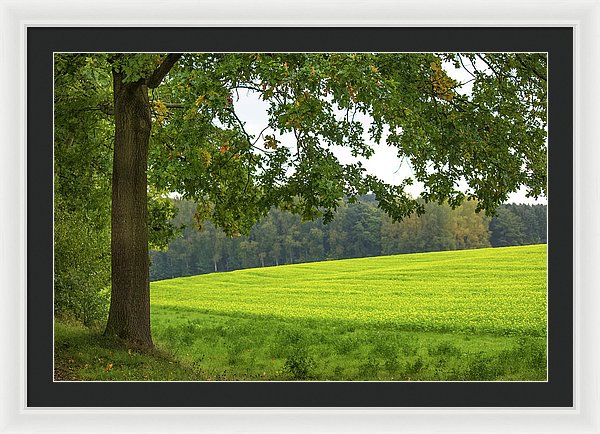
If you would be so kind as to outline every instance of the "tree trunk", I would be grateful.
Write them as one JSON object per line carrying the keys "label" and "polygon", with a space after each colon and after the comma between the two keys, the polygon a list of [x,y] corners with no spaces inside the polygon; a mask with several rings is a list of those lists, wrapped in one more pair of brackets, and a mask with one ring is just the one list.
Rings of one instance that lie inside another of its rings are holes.
{"label": "tree trunk", "polygon": [[150,111],[147,86],[143,80],[133,83],[123,83],[124,74],[113,71],[115,134],[112,185],[112,233],[111,237],[112,271],[112,285],[110,309],[105,334],[117,336],[133,345],[151,349],[153,345],[150,330],[150,310],[147,193],[147,171],[148,149],[151,127]]}

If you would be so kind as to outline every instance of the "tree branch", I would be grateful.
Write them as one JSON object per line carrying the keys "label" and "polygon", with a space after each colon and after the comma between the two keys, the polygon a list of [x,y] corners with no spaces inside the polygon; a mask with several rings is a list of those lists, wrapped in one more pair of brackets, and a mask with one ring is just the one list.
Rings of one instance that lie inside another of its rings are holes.
{"label": "tree branch", "polygon": [[477,78],[475,74],[471,72],[468,68],[466,68],[465,64],[464,64],[462,56],[459,53],[458,58],[460,63],[463,69],[463,70],[467,71],[475,80]]}
{"label": "tree branch", "polygon": [[495,75],[496,77],[500,78],[500,79],[504,77],[504,74],[499,73],[489,61],[483,56],[479,54],[476,54],[476,56],[488,66],[492,71]]}
{"label": "tree branch", "polygon": [[528,71],[532,72],[536,77],[545,83],[547,81],[546,77],[541,74],[531,65],[527,65],[518,53],[516,56],[515,56],[517,60],[522,66],[522,67]]}
{"label": "tree branch", "polygon": [[147,86],[152,89],[157,87],[179,59],[182,55],[182,53],[169,53],[160,65],[156,68],[152,74],[147,80]]}
{"label": "tree branch", "polygon": [[265,153],[268,154],[267,151],[256,146],[257,143],[260,139],[262,135],[270,126],[264,127],[253,142],[251,140],[251,136],[246,130],[243,123],[234,110],[230,108],[228,110],[232,115],[236,121],[242,132],[245,135],[248,145],[252,148]]}

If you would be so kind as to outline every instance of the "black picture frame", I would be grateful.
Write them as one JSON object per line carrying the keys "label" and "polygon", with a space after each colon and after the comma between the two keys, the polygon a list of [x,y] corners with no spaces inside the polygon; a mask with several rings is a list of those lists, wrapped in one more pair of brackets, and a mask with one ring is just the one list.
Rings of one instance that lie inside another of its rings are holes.
{"label": "black picture frame", "polygon": [[[393,407],[573,407],[573,151],[573,27],[475,27],[427,28],[417,27],[303,28],[133,27],[28,27],[27,32],[27,295],[27,407]],[[53,382],[53,238],[52,53],[57,52],[140,52],[144,51],[164,52],[309,51],[338,51],[447,52],[535,51],[548,53],[549,65],[548,308],[548,382],[87,382]]]}

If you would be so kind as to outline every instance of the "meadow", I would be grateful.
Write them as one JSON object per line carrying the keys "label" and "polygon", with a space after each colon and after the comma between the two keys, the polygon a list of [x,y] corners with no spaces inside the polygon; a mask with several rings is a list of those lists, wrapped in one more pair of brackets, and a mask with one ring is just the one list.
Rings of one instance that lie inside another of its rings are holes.
{"label": "meadow", "polygon": [[[185,371],[168,374],[166,379],[229,380],[286,380],[473,381],[546,381],[546,359],[547,312],[546,245],[527,246],[386,256],[259,268],[158,281],[151,284],[151,325],[156,346],[175,361]],[[80,370],[80,379],[122,379],[131,365],[114,361],[109,368]],[[145,372],[145,379],[155,379],[156,375]],[[108,354],[101,364],[111,362]],[[68,334],[68,330],[61,329],[60,334]]]}
{"label": "meadow", "polygon": [[375,257],[242,270],[155,282],[151,286],[153,332],[156,343],[201,369],[206,376],[217,379],[418,380],[482,380],[505,379],[536,380],[545,379],[546,303],[546,245]]}

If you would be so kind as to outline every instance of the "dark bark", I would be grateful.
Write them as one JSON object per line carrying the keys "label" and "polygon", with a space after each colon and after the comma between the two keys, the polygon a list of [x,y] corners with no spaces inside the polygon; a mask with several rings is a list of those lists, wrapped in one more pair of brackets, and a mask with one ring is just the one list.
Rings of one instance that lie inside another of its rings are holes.
{"label": "dark bark", "polygon": [[[148,89],[157,87],[182,54],[169,54],[162,63],[148,78],[132,83],[125,82],[125,74],[117,69],[113,70],[114,111],[115,135],[112,184],[111,247],[112,281],[110,309],[105,334],[117,336],[131,345],[147,349],[153,348],[150,327],[150,305],[149,272],[147,189],[148,148],[151,130],[151,119]],[[116,54],[113,59],[118,60],[120,55]]]}
{"label": "dark bark", "polygon": [[112,271],[112,288],[109,315],[105,334],[116,335],[134,345],[149,348],[153,347],[150,331],[150,312],[147,197],[147,172],[148,148],[151,124],[147,85],[141,80],[135,83],[123,83],[124,75],[119,72],[113,72],[115,136],[112,184],[112,233],[111,237]]}
{"label": "dark bark", "polygon": [[182,55],[181,53],[169,53],[160,65],[152,74],[147,81],[147,86],[150,88],[156,88],[160,84],[163,79],[169,72]]}

